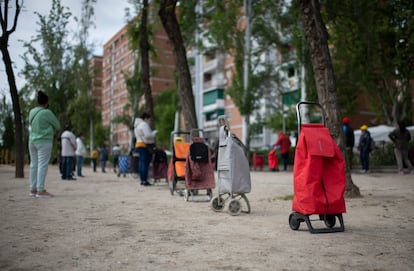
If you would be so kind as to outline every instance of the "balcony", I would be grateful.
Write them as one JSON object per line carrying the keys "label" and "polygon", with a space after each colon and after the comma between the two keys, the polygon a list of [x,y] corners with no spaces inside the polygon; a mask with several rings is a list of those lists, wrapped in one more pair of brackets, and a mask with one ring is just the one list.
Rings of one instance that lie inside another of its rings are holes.
{"label": "balcony", "polygon": [[214,60],[207,61],[203,63],[203,72],[208,72],[216,70],[218,65],[218,60],[216,59],[212,59]]}

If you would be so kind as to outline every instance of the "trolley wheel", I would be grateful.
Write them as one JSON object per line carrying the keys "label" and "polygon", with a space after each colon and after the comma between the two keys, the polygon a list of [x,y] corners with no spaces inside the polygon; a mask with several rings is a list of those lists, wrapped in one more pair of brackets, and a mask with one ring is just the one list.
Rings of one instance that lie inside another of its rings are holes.
{"label": "trolley wheel", "polygon": [[189,201],[190,191],[186,189],[185,188],[183,192],[184,196],[183,194],[184,198],[184,199],[187,203]]}
{"label": "trolley wheel", "polygon": [[294,213],[291,213],[289,216],[289,225],[292,230],[298,230],[300,226],[300,222],[298,218],[296,217]]}
{"label": "trolley wheel", "polygon": [[241,210],[241,204],[239,200],[237,199],[231,199],[228,205],[228,210],[231,215],[235,216],[240,214]]}
{"label": "trolley wheel", "polygon": [[207,189],[207,193],[208,199],[210,202],[213,197],[212,189]]}
{"label": "trolley wheel", "polygon": [[223,210],[225,206],[224,202],[223,198],[222,200],[219,196],[214,197],[211,201],[211,203],[210,203],[212,208],[215,212],[219,212]]}
{"label": "trolley wheel", "polygon": [[326,215],[326,217],[324,221],[326,226],[329,228],[333,228],[335,226],[336,222],[336,220],[335,215]]}

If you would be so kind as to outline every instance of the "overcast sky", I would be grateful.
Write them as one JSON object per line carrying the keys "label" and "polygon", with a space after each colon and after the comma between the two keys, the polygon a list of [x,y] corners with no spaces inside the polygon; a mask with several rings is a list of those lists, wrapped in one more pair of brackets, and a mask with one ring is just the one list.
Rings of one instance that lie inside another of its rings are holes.
{"label": "overcast sky", "polygon": [[[39,27],[36,23],[38,18],[34,12],[44,15],[48,15],[51,7],[52,0],[24,0],[24,8],[19,16],[16,32],[11,34],[9,42],[9,52],[14,63],[14,71],[18,89],[24,85],[24,78],[18,72],[24,67],[24,63],[21,58],[24,52],[23,41],[29,41],[36,33]],[[101,55],[103,50],[102,46],[126,24],[125,8],[129,7],[128,0],[97,0],[95,7],[95,27],[90,29],[91,39],[90,41],[97,45],[94,50],[94,54]],[[10,98],[10,94],[4,65],[1,58],[0,65],[0,96],[5,95]],[[61,0],[62,5],[70,8],[73,16],[80,18],[82,0]],[[78,28],[74,22],[70,27],[74,30]],[[10,1],[10,5],[14,5],[14,1]],[[15,13],[9,13],[10,18]]]}

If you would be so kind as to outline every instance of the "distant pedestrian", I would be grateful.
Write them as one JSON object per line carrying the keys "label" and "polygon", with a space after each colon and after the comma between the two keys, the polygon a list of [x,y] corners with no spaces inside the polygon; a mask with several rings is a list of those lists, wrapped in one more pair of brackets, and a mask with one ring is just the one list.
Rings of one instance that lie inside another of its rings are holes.
{"label": "distant pedestrian", "polygon": [[369,155],[372,150],[372,146],[371,145],[372,139],[369,131],[368,130],[368,126],[364,124],[360,127],[361,133],[361,135],[359,141],[358,149],[360,152],[360,160],[362,168],[362,173],[368,173],[369,171]]}
{"label": "distant pedestrian", "polygon": [[84,143],[83,144],[84,137],[82,133],[80,133],[76,139],[76,144],[77,148],[75,154],[76,152],[77,168],[77,176],[80,177],[84,177],[82,174],[82,170],[84,157],[85,155],[86,157],[87,153]]}
{"label": "distant pedestrian", "polygon": [[391,139],[394,144],[394,151],[397,163],[398,171],[399,174],[404,174],[404,169],[403,164],[404,162],[412,174],[414,174],[413,166],[408,156],[409,146],[409,142],[411,138],[410,132],[406,128],[405,122],[399,122],[398,127],[389,134],[389,138]]}
{"label": "distant pedestrian", "polygon": [[77,149],[76,142],[76,138],[74,134],[72,133],[70,125],[66,125],[64,131],[61,136],[61,143],[62,149],[61,153],[62,157],[62,180],[75,180],[77,179],[73,177],[73,167],[74,163],[73,162],[75,155],[76,147]]}
{"label": "distant pedestrian", "polygon": [[105,145],[102,145],[102,146],[98,148],[99,154],[99,159],[101,168],[101,172],[104,173],[106,172],[106,163],[108,159],[108,153],[106,149]]}
{"label": "distant pedestrian", "polygon": [[352,168],[353,154],[353,150],[355,142],[355,137],[353,128],[349,125],[350,121],[351,120],[347,117],[344,117],[343,120],[343,130],[345,137],[346,157],[348,159],[348,163],[351,170]]}
{"label": "distant pedestrian", "polygon": [[121,148],[119,144],[118,143],[112,148],[113,162],[113,170],[116,174],[117,170],[117,169],[119,161],[119,157],[121,154]]}
{"label": "distant pedestrian", "polygon": [[291,142],[288,136],[286,135],[281,131],[278,134],[278,140],[271,146],[278,148],[280,151],[281,156],[283,163],[283,168],[285,172],[287,169],[288,162],[291,144]]}
{"label": "distant pedestrian", "polygon": [[50,160],[53,143],[54,134],[60,129],[60,124],[53,112],[49,108],[48,97],[44,92],[40,91],[38,93],[37,100],[38,106],[30,110],[29,115],[29,123],[30,127],[29,132],[29,142],[30,164],[30,174],[29,178],[30,186],[30,195],[41,198],[42,197],[49,197],[54,196],[45,190],[45,180],[47,173],[49,160]]}
{"label": "distant pedestrian", "polygon": [[93,172],[96,172],[97,161],[99,157],[99,151],[95,148],[91,153],[91,157]]}

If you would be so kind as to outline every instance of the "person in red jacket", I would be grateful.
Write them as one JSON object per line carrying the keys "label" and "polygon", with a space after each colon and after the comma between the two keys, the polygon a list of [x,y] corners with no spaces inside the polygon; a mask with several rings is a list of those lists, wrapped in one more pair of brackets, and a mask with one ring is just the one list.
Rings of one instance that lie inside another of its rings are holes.
{"label": "person in red jacket", "polygon": [[288,136],[284,134],[280,131],[278,134],[278,140],[271,146],[278,148],[280,151],[283,163],[283,166],[285,172],[287,170],[287,166],[289,155],[291,144],[291,142]]}

